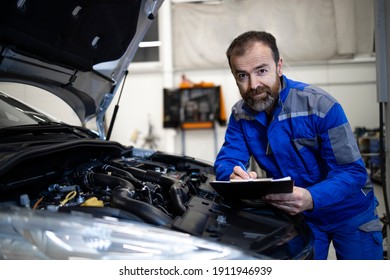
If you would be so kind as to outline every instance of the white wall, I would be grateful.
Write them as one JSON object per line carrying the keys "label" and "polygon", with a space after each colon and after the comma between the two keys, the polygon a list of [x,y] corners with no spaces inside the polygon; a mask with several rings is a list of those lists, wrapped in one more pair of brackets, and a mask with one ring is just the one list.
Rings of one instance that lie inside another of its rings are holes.
{"label": "white wall", "polygon": [[[149,131],[149,120],[153,128],[152,132],[157,135],[160,139],[156,140],[157,146],[165,145],[162,133],[162,125],[161,125],[163,110],[162,106],[163,102],[162,87],[163,89],[163,80],[161,72],[152,71],[147,73],[135,73],[130,71],[126,80],[122,95],[120,99],[119,108],[118,112],[111,136],[111,140],[116,140],[127,145],[138,145],[142,146]],[[113,111],[119,98],[119,91],[107,111],[107,121],[110,122]]]}

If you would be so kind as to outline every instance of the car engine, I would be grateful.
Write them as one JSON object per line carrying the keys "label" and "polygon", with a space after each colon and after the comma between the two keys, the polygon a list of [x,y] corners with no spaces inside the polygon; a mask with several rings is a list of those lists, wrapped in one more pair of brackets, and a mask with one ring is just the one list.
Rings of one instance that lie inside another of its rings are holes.
{"label": "car engine", "polygon": [[[312,257],[312,236],[301,216],[291,217],[260,201],[242,201],[238,206],[226,201],[209,185],[215,178],[212,164],[200,161],[187,156],[173,155],[157,151],[124,146],[112,141],[100,141],[95,139],[52,143],[46,146],[42,143],[37,147],[33,144],[27,144],[15,155],[5,160],[0,171],[0,206],[11,205],[38,211],[66,213],[72,215],[89,215],[95,218],[107,218],[146,224],[188,234],[224,244],[237,247],[257,258],[265,256],[278,259],[299,259]],[[299,240],[299,252],[292,252],[289,244],[293,240]]]}

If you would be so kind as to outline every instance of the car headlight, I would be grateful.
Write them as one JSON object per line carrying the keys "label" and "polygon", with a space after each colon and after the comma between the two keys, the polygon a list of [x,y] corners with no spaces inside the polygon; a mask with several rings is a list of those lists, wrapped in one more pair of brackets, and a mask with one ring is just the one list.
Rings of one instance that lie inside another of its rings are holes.
{"label": "car headlight", "polygon": [[186,234],[137,222],[122,221],[110,218],[94,218],[87,214],[83,213],[64,214],[55,212],[34,210],[17,207],[8,207],[4,209],[0,208],[0,259],[54,259],[58,260],[69,259],[107,259],[122,260],[135,259],[139,260],[152,259],[203,259],[255,259],[238,249],[214,242],[209,241]]}

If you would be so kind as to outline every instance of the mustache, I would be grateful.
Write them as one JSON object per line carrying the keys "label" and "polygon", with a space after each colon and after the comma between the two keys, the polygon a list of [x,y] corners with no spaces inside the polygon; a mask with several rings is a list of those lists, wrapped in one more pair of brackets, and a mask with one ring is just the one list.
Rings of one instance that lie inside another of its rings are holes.
{"label": "mustache", "polygon": [[271,89],[269,87],[265,86],[259,86],[254,89],[252,89],[248,90],[246,95],[249,97],[253,97],[253,96],[263,92],[267,92],[270,93],[271,91]]}

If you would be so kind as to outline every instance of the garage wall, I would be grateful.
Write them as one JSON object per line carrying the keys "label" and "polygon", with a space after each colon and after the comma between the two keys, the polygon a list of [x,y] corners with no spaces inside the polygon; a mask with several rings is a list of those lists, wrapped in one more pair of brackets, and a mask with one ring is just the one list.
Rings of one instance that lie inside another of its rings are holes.
{"label": "garage wall", "polygon": [[219,67],[223,66],[225,62],[224,52],[229,43],[238,35],[248,30],[267,30],[276,36],[281,55],[290,61],[304,61],[329,60],[338,57],[351,57],[356,54],[367,53],[373,51],[374,29],[374,0],[265,0],[229,0],[211,1],[215,4],[189,1],[172,0],[172,25],[174,54],[173,56],[175,68],[196,68]]}

